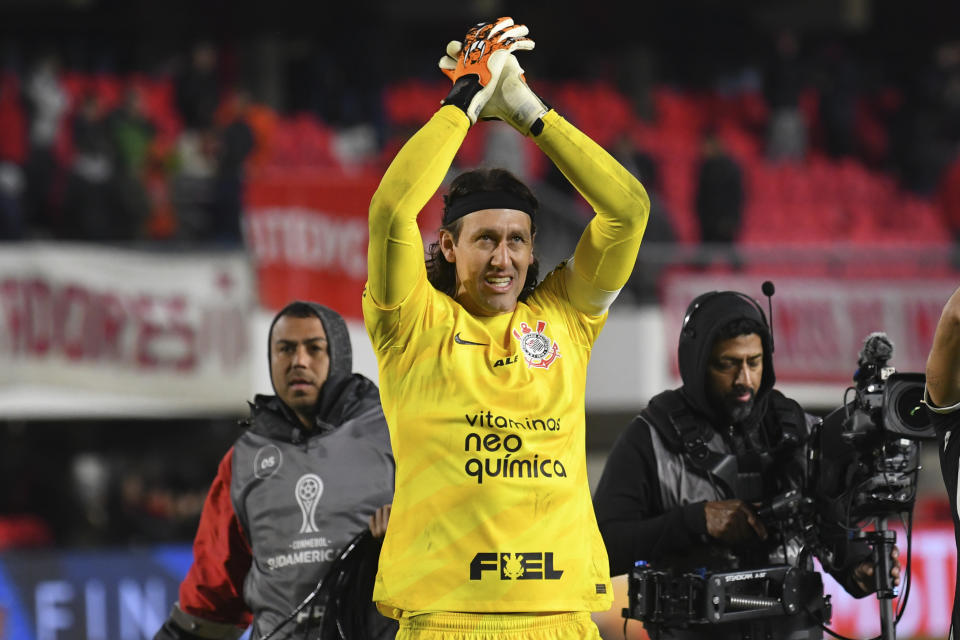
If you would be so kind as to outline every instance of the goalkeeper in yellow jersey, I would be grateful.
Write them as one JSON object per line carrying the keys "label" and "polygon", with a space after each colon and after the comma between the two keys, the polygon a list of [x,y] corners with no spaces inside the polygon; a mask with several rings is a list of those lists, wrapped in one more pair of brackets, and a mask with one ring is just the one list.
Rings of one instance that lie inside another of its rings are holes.
{"label": "goalkeeper in yellow jersey", "polygon": [[[451,42],[439,66],[455,83],[439,111],[407,142],[389,167],[370,204],[369,274],[363,301],[365,323],[378,359],[381,395],[396,461],[396,490],[373,596],[382,612],[400,620],[400,638],[447,639],[509,638],[531,640],[599,638],[589,612],[609,609],[612,599],[607,557],[592,509],[585,463],[584,400],[586,369],[593,344],[606,319],[608,308],[631,273],[649,213],[649,199],[640,183],[599,146],[546,106],[528,86],[514,53],[534,48],[526,27],[502,18],[472,27],[463,42]],[[538,205],[531,191],[507,171],[492,169],[467,172],[454,179],[447,194],[439,239],[425,262],[416,216],[439,187],[470,127],[486,118],[499,118],[533,139],[596,211],[573,253],[538,284],[534,245]]]}

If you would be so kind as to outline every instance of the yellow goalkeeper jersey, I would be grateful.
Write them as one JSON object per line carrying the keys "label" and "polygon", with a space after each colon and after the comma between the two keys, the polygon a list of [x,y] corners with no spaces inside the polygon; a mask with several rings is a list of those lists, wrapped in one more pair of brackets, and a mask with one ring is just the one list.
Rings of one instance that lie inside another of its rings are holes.
{"label": "yellow goalkeeper jersey", "polygon": [[594,516],[585,465],[584,400],[585,378],[591,347],[607,317],[582,315],[567,303],[560,268],[553,273],[511,314],[476,318],[422,277],[409,297],[397,310],[380,310],[367,295],[364,299],[364,312],[379,361],[381,397],[397,465],[396,490],[374,594],[384,613],[397,618],[401,610],[506,612],[605,610],[612,602],[607,556]]}
{"label": "yellow goalkeeper jersey", "polygon": [[585,377],[591,348],[606,319],[606,308],[631,273],[649,213],[649,201],[641,184],[601,148],[553,111],[545,115],[537,143],[597,212],[584,231],[572,259],[554,270],[512,313],[477,318],[428,282],[416,216],[440,186],[471,123],[457,107],[445,106],[405,144],[388,169],[370,205],[369,277],[363,300],[364,321],[378,359],[380,392],[397,467],[393,508],[380,559],[374,597],[383,613],[398,618],[405,612],[553,612],[606,610],[612,602],[607,556],[594,516],[585,465],[584,403]]}

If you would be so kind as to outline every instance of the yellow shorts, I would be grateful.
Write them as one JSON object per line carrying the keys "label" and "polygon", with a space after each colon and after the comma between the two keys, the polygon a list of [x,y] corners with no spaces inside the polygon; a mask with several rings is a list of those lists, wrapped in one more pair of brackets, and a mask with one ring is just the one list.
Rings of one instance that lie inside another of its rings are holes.
{"label": "yellow shorts", "polygon": [[423,614],[400,618],[397,640],[600,640],[599,632],[588,611],[546,615],[454,613],[442,612]]}

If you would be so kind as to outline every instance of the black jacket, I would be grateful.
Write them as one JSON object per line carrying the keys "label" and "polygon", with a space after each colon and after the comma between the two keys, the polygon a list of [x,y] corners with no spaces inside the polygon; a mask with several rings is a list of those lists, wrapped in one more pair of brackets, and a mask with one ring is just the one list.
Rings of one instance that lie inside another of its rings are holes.
{"label": "black jacket", "polygon": [[[683,386],[654,396],[645,410],[630,423],[614,444],[593,499],[597,518],[608,552],[612,576],[630,572],[637,560],[647,560],[657,568],[727,570],[786,564],[797,566],[799,543],[773,530],[767,542],[731,549],[707,535],[704,506],[709,501],[739,498],[747,502],[764,502],[804,484],[807,434],[815,418],[804,413],[798,404],[772,389],[775,381],[771,339],[763,313],[757,305],[739,294],[705,295],[692,303],[680,339],[678,359]],[[754,318],[764,329],[760,334],[764,349],[763,372],[752,413],[740,424],[729,425],[707,398],[706,375],[710,354],[720,328],[736,318]],[[864,595],[851,580],[852,570],[870,551],[865,546],[844,550],[845,565],[834,574],[855,597]],[[713,474],[706,470],[729,453],[736,457],[735,473]],[[706,461],[695,460],[701,454]]]}
{"label": "black jacket", "polygon": [[[625,428],[614,445],[593,499],[598,523],[608,551],[612,575],[628,573],[637,560],[666,562],[678,568],[730,569],[786,562],[775,539],[770,541],[770,549],[759,545],[731,551],[707,535],[704,511],[705,502],[737,498],[750,502],[764,502],[803,485],[805,447],[801,443],[807,434],[808,419],[796,403],[774,390],[765,394],[761,418],[748,429],[743,425],[731,426],[721,431],[694,413],[681,390],[667,390],[652,399],[650,405]],[[684,406],[707,450],[719,454],[736,454],[740,473],[729,483],[710,475],[685,452],[682,439],[671,424],[670,411]]]}

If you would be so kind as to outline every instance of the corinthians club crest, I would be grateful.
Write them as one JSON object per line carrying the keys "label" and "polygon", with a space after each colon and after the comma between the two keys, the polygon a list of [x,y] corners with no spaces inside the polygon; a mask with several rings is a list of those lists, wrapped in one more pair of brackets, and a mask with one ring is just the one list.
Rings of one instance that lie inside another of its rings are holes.
{"label": "corinthians club crest", "polygon": [[314,520],[316,508],[323,491],[323,482],[316,474],[305,474],[297,481],[295,489],[295,496],[304,518],[299,533],[312,533],[319,532]]}
{"label": "corinthians club crest", "polygon": [[527,323],[521,322],[519,331],[515,328],[512,333],[520,343],[528,367],[533,367],[547,369],[560,355],[558,345],[543,333],[546,326],[545,321],[537,321],[535,331]]}

